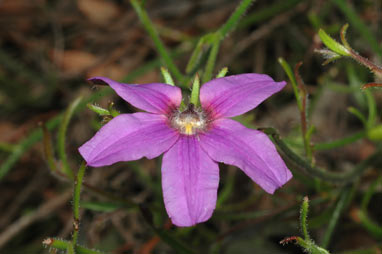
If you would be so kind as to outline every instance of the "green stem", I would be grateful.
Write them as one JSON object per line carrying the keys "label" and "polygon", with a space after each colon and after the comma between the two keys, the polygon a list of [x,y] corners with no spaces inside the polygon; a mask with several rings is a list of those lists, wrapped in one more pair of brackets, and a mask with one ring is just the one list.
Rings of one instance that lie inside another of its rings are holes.
{"label": "green stem", "polygon": [[291,83],[296,100],[300,113],[302,110],[302,104],[300,95],[295,77],[291,68],[289,64],[284,59],[280,57],[278,60],[279,63],[282,67],[284,71],[287,75]]}
{"label": "green stem", "polygon": [[358,140],[365,137],[366,136],[366,132],[363,130],[349,136],[336,140],[331,142],[319,143],[314,144],[314,149],[317,150],[327,150],[336,148],[340,147],[353,143]]}
{"label": "green stem", "polygon": [[204,84],[205,83],[211,80],[213,74],[212,74],[214,69],[217,57],[219,51],[220,43],[220,39],[216,36],[214,41],[209,55],[208,58],[204,73],[203,72],[203,76],[202,80]]}
{"label": "green stem", "polygon": [[213,34],[208,34],[203,36],[202,36],[198,41],[188,62],[186,68],[186,74],[191,75],[195,73],[198,69],[202,63],[202,60],[206,58],[204,57],[208,51],[203,49],[208,46],[209,48],[209,40],[215,35]]}
{"label": "green stem", "polygon": [[72,241],[73,245],[77,244],[78,233],[79,229],[79,216],[80,198],[81,188],[86,168],[86,166],[85,162],[82,162],[82,163],[77,174],[77,178],[75,182],[74,188],[73,201],[73,212],[74,220],[73,224],[74,228],[73,237]]}
{"label": "green stem", "polygon": [[351,49],[350,50],[350,56],[351,58],[367,68],[368,68],[375,74],[380,76],[382,73],[382,67],[379,66],[368,59],[362,56],[357,52]]}
{"label": "green stem", "polygon": [[308,231],[307,226],[307,219],[309,207],[309,202],[308,197],[304,197],[303,202],[301,207],[300,218],[300,222],[303,235],[305,240],[307,241],[311,241]]}
{"label": "green stem", "polygon": [[77,245],[75,246],[76,254],[103,254],[106,253],[98,250],[89,249],[80,245]]}
{"label": "green stem", "polygon": [[377,178],[374,182],[373,181],[364,195],[361,202],[361,209],[365,212],[367,212],[367,208],[372,197],[378,184],[382,179],[382,175],[381,175],[377,177]]}
{"label": "green stem", "polygon": [[375,193],[375,190],[377,186],[381,181],[382,180],[382,176],[380,175],[370,186],[367,191],[364,195],[361,202],[361,208],[358,212],[358,216],[363,227],[368,231],[374,236],[378,238],[382,238],[382,227],[369,217],[367,209],[368,206],[373,194]]}
{"label": "green stem", "polygon": [[353,107],[348,107],[348,112],[352,114],[358,118],[362,123],[364,126],[365,129],[366,127],[367,129],[368,125],[367,121],[364,115],[357,109]]}
{"label": "green stem", "polygon": [[337,224],[341,214],[346,206],[347,203],[352,192],[352,188],[348,187],[345,187],[341,194],[341,195],[334,210],[329,222],[328,226],[322,241],[321,245],[323,248],[327,248],[329,244],[335,228]]}
{"label": "green stem", "polygon": [[79,97],[73,101],[65,112],[58,132],[58,153],[61,160],[63,166],[62,167],[63,171],[71,178],[74,178],[73,172],[68,163],[65,149],[66,147],[66,134],[67,130],[70,120],[73,115],[74,111],[76,110],[82,99],[82,97]]}
{"label": "green stem", "polygon": [[335,183],[339,183],[344,184],[352,182],[358,178],[369,166],[373,165],[380,160],[380,149],[377,149],[377,151],[366,159],[360,163],[351,170],[347,172],[330,172],[320,168],[313,166],[308,162],[303,159],[291,150],[279,137],[275,129],[267,128],[262,130],[268,134],[272,135],[274,141],[277,147],[283,154],[288,161],[294,166],[302,170],[311,175],[319,178],[326,181]]}
{"label": "green stem", "polygon": [[304,83],[299,73],[299,68],[301,67],[302,63],[303,62],[300,62],[295,65],[294,72],[294,76],[298,85],[298,91],[300,96],[300,100],[302,104],[301,106],[300,113],[301,128],[302,136],[304,143],[305,154],[311,164],[312,164],[313,158],[312,148],[310,142],[310,138],[313,131],[314,131],[314,127],[310,126],[308,132],[308,112],[307,108],[308,102],[308,94]]}
{"label": "green stem", "polygon": [[300,2],[304,1],[302,0],[292,0],[284,1],[286,0],[282,0],[259,10],[255,10],[249,14],[240,21],[238,25],[239,28],[245,28],[261,22],[272,17],[274,17],[278,14],[284,11],[290,10]]}
{"label": "green stem", "polygon": [[310,250],[311,248],[312,243],[309,241],[307,241],[299,237],[296,238],[296,243],[304,249],[306,250]]}
{"label": "green stem", "polygon": [[[117,203],[126,208],[131,208],[138,209],[139,205],[136,203],[132,201],[115,195],[108,192],[106,192],[96,187],[83,182],[83,186],[88,190],[95,195],[100,196],[109,200],[115,203]],[[58,178],[61,179],[65,179],[65,180],[70,182],[74,181],[73,179],[69,179],[67,175],[64,174],[59,171],[56,172]]]}
{"label": "green stem", "polygon": [[377,238],[381,239],[382,237],[382,227],[375,222],[369,217],[367,212],[360,210],[358,210],[358,217],[363,227],[372,235]]}
{"label": "green stem", "polygon": [[208,58],[204,74],[202,79],[203,83],[205,83],[211,80],[217,57],[219,51],[220,43],[228,33],[234,29],[241,18],[254,0],[243,0],[232,14],[225,24],[213,35],[213,39],[211,51]]}
{"label": "green stem", "polygon": [[368,111],[367,128],[370,128],[374,126],[377,113],[377,108],[375,100],[372,93],[369,91],[365,91],[366,101],[367,99]]}
{"label": "green stem", "polygon": [[68,243],[67,250],[67,254],[76,254],[74,248],[74,246],[70,243]]}
{"label": "green stem", "polygon": [[96,105],[94,105],[90,103],[88,103],[87,106],[89,109],[101,116],[110,116],[111,114],[112,113],[108,110],[103,108]]}
{"label": "green stem", "polygon": [[219,32],[221,36],[221,38],[223,38],[231,31],[235,28],[240,19],[245,13],[251,4],[255,0],[243,0],[230,17],[226,22],[219,30]]}
{"label": "green stem", "polygon": [[71,242],[56,238],[47,238],[49,239],[45,239],[43,242],[44,245],[58,250],[68,251],[68,249],[74,248],[74,252],[72,253],[79,254],[101,254],[105,253],[97,250],[95,250],[89,249],[85,247],[78,245],[72,245],[72,243]]}
{"label": "green stem", "polygon": [[182,83],[184,77],[173,62],[158,34],[154,26],[147,13],[141,5],[138,0],[132,0],[130,1],[138,16],[144,27],[150,36],[154,43],[159,54],[163,60],[167,67],[172,73],[178,81],[178,82]]}

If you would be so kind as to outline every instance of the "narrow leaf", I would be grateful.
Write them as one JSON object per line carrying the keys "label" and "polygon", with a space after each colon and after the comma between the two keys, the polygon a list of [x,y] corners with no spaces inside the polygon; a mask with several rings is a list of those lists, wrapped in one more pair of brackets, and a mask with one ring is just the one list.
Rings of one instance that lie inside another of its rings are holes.
{"label": "narrow leaf", "polygon": [[165,83],[170,85],[175,86],[175,84],[173,80],[171,75],[167,69],[163,67],[159,68],[161,69],[161,71],[163,78],[165,82]]}
{"label": "narrow leaf", "polygon": [[89,109],[101,116],[105,116],[110,115],[112,114],[108,111],[110,110],[105,109],[90,103],[88,103],[87,106]]}
{"label": "narrow leaf", "polygon": [[191,97],[190,102],[193,104],[197,107],[199,106],[199,102],[200,84],[200,79],[198,74],[196,74],[195,77],[192,88]]}
{"label": "narrow leaf", "polygon": [[319,29],[318,35],[322,41],[329,49],[342,56],[350,56],[350,53],[348,49],[341,44],[336,41],[326,33],[323,29]]}
{"label": "narrow leaf", "polygon": [[297,82],[293,72],[290,66],[284,59],[280,57],[278,60],[279,63],[282,67],[284,71],[287,75],[292,85],[295,96],[299,110],[301,111],[302,110],[302,106],[301,97],[298,88]]}
{"label": "narrow leaf", "polygon": [[223,67],[217,75],[216,78],[220,78],[225,77],[228,71],[228,67],[224,67],[224,69]]}

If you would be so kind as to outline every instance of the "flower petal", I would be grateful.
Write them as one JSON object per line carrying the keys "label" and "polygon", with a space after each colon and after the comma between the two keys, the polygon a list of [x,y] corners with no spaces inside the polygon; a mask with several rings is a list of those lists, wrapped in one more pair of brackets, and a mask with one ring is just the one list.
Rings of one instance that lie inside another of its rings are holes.
{"label": "flower petal", "polygon": [[180,88],[166,84],[159,83],[143,84],[141,85],[120,83],[105,77],[96,77],[89,79],[92,83],[99,84],[108,84],[111,88],[115,90],[118,95],[131,104],[136,107],[145,111],[153,113],[159,113],[164,114],[168,113],[172,110],[179,107],[182,97]]}
{"label": "flower petal", "polygon": [[233,117],[244,113],[254,108],[271,95],[281,90],[286,84],[286,82],[275,82],[272,78],[267,75],[261,74],[240,74],[211,80],[203,85],[200,91],[200,99],[202,107],[208,112],[210,112],[214,118],[223,117]]}
{"label": "flower petal", "polygon": [[80,147],[79,152],[86,161],[88,165],[96,167],[108,165],[121,161],[137,160],[145,156],[150,159],[158,156],[169,149],[176,141],[179,137],[178,133],[167,125],[167,117],[160,115],[140,112],[142,113],[122,114],[114,118],[99,130],[94,137]]}
{"label": "flower petal", "polygon": [[164,154],[162,165],[162,183],[163,193],[166,210],[173,223],[178,226],[191,226],[207,220],[211,217],[216,205],[217,192],[219,180],[219,171],[218,164],[210,159],[208,156],[200,147],[199,142],[195,136],[188,136],[182,135],[175,145]]}
{"label": "flower petal", "polygon": [[245,172],[249,177],[263,188],[267,192],[272,194],[278,188],[287,182],[293,176],[281,158],[273,144],[265,134],[259,131],[249,129],[234,120],[228,119],[219,119],[214,121],[214,125],[210,131],[199,135],[201,146],[213,160],[237,166]]}

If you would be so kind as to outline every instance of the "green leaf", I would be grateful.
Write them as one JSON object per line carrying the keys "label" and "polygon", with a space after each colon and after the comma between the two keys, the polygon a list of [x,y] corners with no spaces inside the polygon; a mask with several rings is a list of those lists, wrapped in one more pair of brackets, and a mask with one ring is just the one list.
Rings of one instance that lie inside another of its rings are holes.
{"label": "green leaf", "polygon": [[351,198],[354,187],[352,188],[349,186],[345,186],[341,192],[341,194],[338,200],[334,210],[331,216],[330,215],[330,220],[325,233],[322,240],[321,246],[325,248],[327,248],[328,247],[333,234],[335,228],[338,223],[340,217],[344,210],[347,206],[349,199]]}
{"label": "green leaf", "polygon": [[323,29],[319,29],[319,30],[318,34],[323,43],[331,50],[339,55],[344,56],[350,56],[350,53],[348,49],[344,46],[336,41],[326,33]]}
{"label": "green leaf", "polygon": [[195,77],[192,88],[191,97],[190,102],[196,106],[194,107],[198,107],[199,106],[199,102],[200,84],[200,79],[198,74],[196,74]]}
{"label": "green leaf", "polygon": [[116,110],[114,108],[114,103],[112,102],[110,102],[108,106],[108,110],[110,113],[112,117],[116,117],[117,116],[121,114]]}
{"label": "green leaf", "polygon": [[89,109],[101,116],[105,116],[110,115],[112,114],[108,111],[110,110],[105,109],[90,103],[88,103],[87,106]]}
{"label": "green leaf", "polygon": [[186,73],[189,75],[195,73],[203,62],[203,60],[205,61],[208,55],[209,51],[211,47],[211,42],[214,41],[210,38],[214,36],[212,32],[201,37],[197,43],[189,60],[186,67]]}
{"label": "green leaf", "polygon": [[175,84],[173,80],[171,75],[167,69],[163,67],[161,67],[161,71],[163,78],[165,82],[165,83],[170,85],[175,86]]}
{"label": "green leaf", "polygon": [[217,75],[216,78],[220,78],[225,77],[228,71],[228,67],[224,67],[224,69],[223,67]]}
{"label": "green leaf", "polygon": [[297,83],[293,72],[290,66],[284,59],[280,57],[278,60],[279,63],[282,67],[284,71],[287,75],[292,85],[294,93],[297,103],[299,109],[301,112],[303,108],[302,107],[301,97],[299,92]]}
{"label": "green leaf", "polygon": [[366,135],[365,131],[361,131],[359,132],[358,132],[349,136],[347,136],[343,138],[329,142],[322,143],[318,143],[314,144],[314,149],[317,150],[327,150],[345,146],[346,145],[353,143],[358,140],[365,137]]}
{"label": "green leaf", "polygon": [[357,109],[353,107],[348,107],[348,109],[347,109],[349,113],[353,114],[355,116],[363,123],[364,127],[367,127],[367,121],[365,116]]}

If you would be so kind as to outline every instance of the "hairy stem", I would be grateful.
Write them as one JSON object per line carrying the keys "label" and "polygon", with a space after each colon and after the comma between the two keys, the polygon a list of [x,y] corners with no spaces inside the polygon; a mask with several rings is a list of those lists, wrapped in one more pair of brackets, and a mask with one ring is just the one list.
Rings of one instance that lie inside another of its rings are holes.
{"label": "hairy stem", "polygon": [[351,170],[347,172],[333,172],[327,171],[318,167],[313,166],[291,150],[280,138],[278,134],[275,129],[269,128],[261,129],[267,134],[271,135],[277,147],[282,153],[287,160],[295,167],[302,170],[311,175],[328,182],[336,183],[340,184],[344,184],[352,182],[358,178],[368,167],[375,164],[380,161],[380,148],[378,148],[376,152],[360,163]]}

